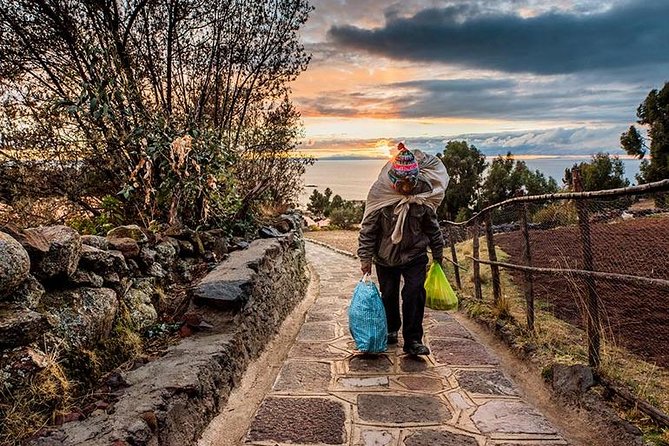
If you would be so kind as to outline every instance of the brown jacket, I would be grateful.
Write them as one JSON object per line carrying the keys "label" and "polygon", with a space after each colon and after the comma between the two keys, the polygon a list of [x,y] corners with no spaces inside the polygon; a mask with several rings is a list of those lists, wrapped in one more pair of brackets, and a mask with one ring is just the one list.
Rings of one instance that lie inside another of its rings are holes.
{"label": "brown jacket", "polygon": [[362,222],[359,238],[358,256],[362,262],[371,261],[384,266],[398,266],[406,264],[420,256],[425,254],[429,246],[434,259],[442,259],[444,242],[436,214],[429,206],[412,203],[404,223],[402,240],[394,246],[391,241],[391,235],[398,217],[394,213],[395,206],[391,205],[369,214]]}

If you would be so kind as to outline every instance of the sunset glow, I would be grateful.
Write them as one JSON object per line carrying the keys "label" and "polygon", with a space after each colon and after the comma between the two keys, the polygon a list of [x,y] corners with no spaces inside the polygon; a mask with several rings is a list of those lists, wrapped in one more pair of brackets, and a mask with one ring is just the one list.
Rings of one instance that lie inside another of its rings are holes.
{"label": "sunset glow", "polygon": [[[635,121],[636,108],[650,90],[664,83],[669,67],[669,30],[660,18],[669,15],[669,4],[659,0],[647,1],[593,0],[577,7],[575,2],[539,2],[535,0],[464,1],[409,0],[401,2],[340,0],[313,0],[315,10],[302,33],[306,48],[314,55],[309,67],[292,85],[293,99],[302,114],[306,136],[302,149],[317,157],[386,157],[390,155],[384,141],[406,141],[408,146],[433,152],[440,151],[449,139],[465,139],[490,155],[510,151],[523,156],[568,155],[587,156],[602,150],[621,155],[618,140],[621,132]],[[631,56],[638,63],[628,64],[623,61]]]}

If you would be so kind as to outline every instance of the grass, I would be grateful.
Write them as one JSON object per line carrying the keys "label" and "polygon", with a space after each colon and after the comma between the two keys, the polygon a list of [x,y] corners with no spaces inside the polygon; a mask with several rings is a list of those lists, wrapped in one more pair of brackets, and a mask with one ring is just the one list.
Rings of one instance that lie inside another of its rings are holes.
{"label": "grass", "polygon": [[[466,256],[472,256],[472,244],[471,240],[455,245],[459,263],[467,268],[466,272],[461,271],[462,283],[460,294],[464,310],[473,318],[504,326],[512,335],[514,349],[530,354],[540,365],[545,378],[550,374],[550,368],[553,363],[576,364],[588,364],[586,332],[556,317],[547,310],[547,305],[539,300],[535,300],[535,330],[533,334],[527,329],[524,293],[506,270],[500,269],[502,296],[496,306],[492,301],[492,275],[490,267],[482,264],[480,270],[482,291],[484,299],[480,302],[475,300],[472,262]],[[608,339],[604,339],[602,345],[600,375],[625,386],[637,396],[649,402],[665,412],[669,412],[669,371],[641,359]],[[669,446],[669,430],[659,431],[647,417],[635,410],[620,410],[623,416],[641,427],[649,439],[650,444]],[[578,287],[567,276],[565,286],[570,286],[575,293],[575,299],[585,299]],[[485,238],[481,237],[480,259],[488,260]],[[454,284],[454,266],[445,261],[447,275]],[[496,248],[498,261],[507,261],[509,256],[500,249]]]}
{"label": "grass", "polygon": [[129,321],[127,310],[122,305],[111,336],[93,349],[85,349],[81,348],[66,352],[55,349],[45,355],[39,371],[29,374],[12,388],[0,387],[0,445],[19,445],[43,428],[54,424],[56,417],[60,414],[66,414],[78,407],[82,407],[98,385],[104,374],[141,355],[149,346],[136,332]]}
{"label": "grass", "polygon": [[56,350],[45,355],[41,370],[32,376],[27,384],[14,389],[3,388],[0,406],[0,415],[2,419],[2,425],[0,429],[0,444],[7,445],[20,444],[22,440],[28,438],[45,426],[53,422],[55,414],[62,411],[66,411],[71,407],[72,399],[72,385],[59,361],[59,355]]}

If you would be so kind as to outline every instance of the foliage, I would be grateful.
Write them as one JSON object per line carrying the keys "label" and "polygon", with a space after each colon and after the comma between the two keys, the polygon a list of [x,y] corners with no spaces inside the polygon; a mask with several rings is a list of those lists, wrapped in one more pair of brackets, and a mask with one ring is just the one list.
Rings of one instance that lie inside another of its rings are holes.
{"label": "foliage", "polygon": [[321,217],[329,217],[331,225],[344,229],[349,229],[361,222],[364,212],[364,204],[354,201],[344,200],[340,195],[333,195],[331,188],[326,188],[323,194],[316,189],[310,197],[307,209],[316,216]]}
{"label": "foliage", "polygon": [[483,183],[481,195],[481,206],[485,206],[500,202],[513,197],[520,193],[531,195],[554,193],[559,190],[557,183],[552,177],[547,178],[538,170],[533,172],[529,169],[524,161],[519,161],[514,159],[510,151],[505,157],[499,156],[494,160],[490,166],[486,179]]}
{"label": "foliage", "polygon": [[[592,160],[588,162],[582,162],[573,166],[579,170],[581,177],[584,191],[591,191],[611,189],[625,187],[629,186],[629,182],[624,175],[624,163],[616,156],[612,157],[607,153],[600,152],[592,156]],[[570,188],[572,184],[572,169],[566,169],[563,181]]]}
{"label": "foliage", "polygon": [[337,207],[333,207],[330,212],[330,221],[332,225],[342,229],[350,229],[355,225],[360,223],[363,217],[364,209],[360,204],[350,201],[343,201],[341,205]]}
{"label": "foliage", "polygon": [[636,177],[639,183],[646,183],[669,178],[669,82],[667,82],[660,91],[653,89],[639,106],[637,110],[638,124],[648,127],[647,135],[650,140],[650,146],[647,145],[645,140],[633,125],[628,131],[622,134],[620,140],[622,147],[628,154],[642,159],[646,154],[650,154],[650,160],[642,162],[640,174]]}
{"label": "foliage", "polygon": [[555,203],[539,209],[534,213],[531,219],[533,223],[546,224],[553,226],[565,226],[577,223],[578,219],[577,210],[573,202],[562,201],[564,202]]}
{"label": "foliage", "polygon": [[0,97],[0,164],[11,169],[0,178],[0,199],[10,203],[14,197],[61,196],[95,216],[100,215],[99,198],[112,194],[118,197],[125,220],[148,224],[153,220],[170,224],[225,226],[233,218],[249,219],[256,204],[272,200],[291,201],[297,196],[301,172],[310,159],[293,155],[302,123],[287,97],[289,84],[305,69],[309,59],[297,35],[312,8],[306,0],[239,1],[193,0],[102,2],[75,0],[64,2],[22,0],[5,4],[0,10]]}
{"label": "foliage", "polygon": [[453,220],[458,216],[462,209],[468,209],[475,205],[477,194],[481,184],[483,173],[486,167],[485,156],[474,146],[469,144],[465,141],[449,141],[442,154],[437,155],[445,166],[450,177],[444,200],[438,210],[439,217]]}
{"label": "foliage", "polygon": [[[330,199],[332,195],[332,192],[330,188],[326,188],[323,194],[316,189],[313,192],[309,199],[309,202],[306,208],[316,216],[321,216],[328,217],[331,204]],[[341,200],[341,197],[337,196],[340,200]]]}

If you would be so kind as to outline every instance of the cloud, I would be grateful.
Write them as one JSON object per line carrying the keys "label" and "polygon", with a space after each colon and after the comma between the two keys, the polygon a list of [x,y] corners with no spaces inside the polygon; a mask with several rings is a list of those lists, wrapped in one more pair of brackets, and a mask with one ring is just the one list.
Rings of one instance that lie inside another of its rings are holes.
{"label": "cloud", "polygon": [[360,50],[394,59],[427,62],[437,62],[510,72],[527,72],[539,74],[573,73],[586,71],[669,63],[669,27],[667,23],[669,4],[666,0],[637,0],[620,3],[603,11],[590,12],[540,11],[536,15],[521,16],[518,11],[495,11],[480,8],[482,4],[468,2],[424,9],[408,17],[388,8],[384,26],[373,28],[348,25],[333,25],[327,34],[331,41],[344,48]]}
{"label": "cloud", "polygon": [[[449,140],[463,140],[475,146],[487,156],[494,156],[511,152],[515,155],[543,155],[586,156],[601,152],[608,152],[615,155],[624,155],[619,145],[619,136],[625,130],[625,126],[607,126],[598,128],[582,127],[561,127],[549,129],[509,132],[477,133],[407,138],[403,140],[409,148],[422,150],[431,154],[441,153]],[[304,151],[319,158],[365,158],[379,155],[370,150],[379,144],[377,139],[327,139],[329,140],[311,141],[308,147],[303,147]],[[392,137],[389,141],[396,142],[403,139]]]}
{"label": "cloud", "polygon": [[298,102],[307,114],[323,116],[378,116],[389,115],[396,118],[416,119],[431,118],[469,118],[525,120],[551,120],[561,122],[605,122],[628,123],[634,121],[634,112],[647,93],[645,88],[611,84],[583,84],[579,78],[561,77],[538,79],[486,78],[458,79],[430,79],[395,82],[367,87],[362,91],[326,91],[317,96],[308,98],[298,98]]}

